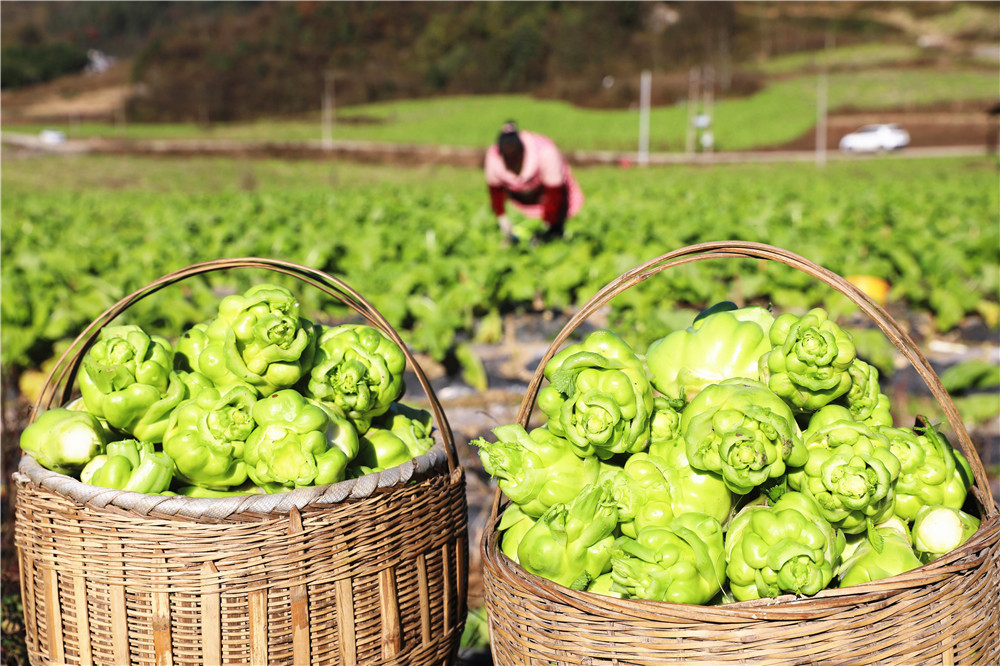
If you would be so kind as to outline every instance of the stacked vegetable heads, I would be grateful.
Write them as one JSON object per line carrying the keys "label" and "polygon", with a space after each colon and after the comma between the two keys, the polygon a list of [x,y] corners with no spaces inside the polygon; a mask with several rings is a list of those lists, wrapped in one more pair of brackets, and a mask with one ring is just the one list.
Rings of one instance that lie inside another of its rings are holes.
{"label": "stacked vegetable heads", "polygon": [[84,483],[150,494],[177,494],[200,497],[287,492],[299,487],[329,484],[396,466],[427,452],[433,444],[431,413],[403,403],[406,359],[402,350],[377,328],[360,324],[327,325],[314,323],[300,315],[300,304],[287,288],[265,283],[222,299],[213,318],[186,331],[175,344],[134,325],[106,326],[82,359],[78,379],[81,397],[68,405],[43,412],[22,434],[20,446],[48,469],[76,476]]}
{"label": "stacked vegetable heads", "polygon": [[875,368],[858,358],[851,336],[819,309],[774,317],[768,309],[723,302],[704,311],[688,326],[655,341],[640,355],[612,331],[599,330],[554,355],[542,370],[547,383],[536,399],[545,423],[530,431],[515,423],[494,428],[495,441],[474,439],[485,469],[509,500],[499,521],[501,551],[529,572],[571,588],[620,597],[698,604],[724,603],[790,594],[813,595],[825,588],[851,585],[903,573],[957,548],[977,530],[980,519],[962,511],[973,477],[967,460],[921,417],[913,428],[895,426]]}

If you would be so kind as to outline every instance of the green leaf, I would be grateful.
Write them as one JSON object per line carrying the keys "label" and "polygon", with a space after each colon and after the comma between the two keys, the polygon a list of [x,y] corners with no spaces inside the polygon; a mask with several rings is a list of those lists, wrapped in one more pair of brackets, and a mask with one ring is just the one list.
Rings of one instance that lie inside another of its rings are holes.
{"label": "green leaf", "polygon": [[488,387],[488,377],[483,363],[481,359],[471,346],[466,343],[460,343],[455,348],[455,356],[461,366],[461,374],[463,381],[481,393],[487,392]]}
{"label": "green leaf", "polygon": [[572,396],[576,377],[579,373],[581,369],[564,369],[556,371],[553,375],[550,383],[554,389],[563,395]]}
{"label": "green leaf", "polygon": [[962,361],[945,369],[940,375],[941,382],[949,393],[958,394],[973,389],[984,389],[1000,385],[1000,365],[989,363],[980,359],[974,359],[967,361]]}
{"label": "green leaf", "polygon": [[867,537],[873,548],[876,553],[882,553],[884,549],[885,543],[884,537],[882,535],[877,529],[872,519],[870,517],[867,521]]}
{"label": "green leaf", "polygon": [[896,348],[880,328],[851,328],[845,330],[849,332],[856,348],[858,357],[863,359],[877,369],[881,377],[889,378],[893,376],[896,370],[895,362],[898,352]]}
{"label": "green leaf", "polygon": [[767,497],[770,503],[772,504],[777,501],[780,497],[786,493],[788,489],[787,480],[787,475],[784,475],[772,480],[763,486],[761,486],[761,490]]}
{"label": "green leaf", "polygon": [[974,424],[989,424],[991,420],[1000,417],[1000,395],[993,393],[974,393],[957,397],[953,400],[964,421]]}

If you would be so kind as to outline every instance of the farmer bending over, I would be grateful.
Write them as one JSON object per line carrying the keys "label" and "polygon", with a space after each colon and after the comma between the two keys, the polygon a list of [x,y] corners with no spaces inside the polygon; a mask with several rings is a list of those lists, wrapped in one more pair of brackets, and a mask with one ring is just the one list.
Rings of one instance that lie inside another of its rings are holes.
{"label": "farmer bending over", "polygon": [[540,239],[545,240],[562,237],[567,218],[572,217],[581,209],[584,199],[582,191],[573,176],[570,167],[552,140],[540,134],[519,129],[513,121],[504,124],[496,142],[488,148],[485,160],[485,178],[489,189],[492,209],[507,240],[516,242],[511,223],[506,213],[506,202],[508,198],[525,216],[543,221],[547,227]]}

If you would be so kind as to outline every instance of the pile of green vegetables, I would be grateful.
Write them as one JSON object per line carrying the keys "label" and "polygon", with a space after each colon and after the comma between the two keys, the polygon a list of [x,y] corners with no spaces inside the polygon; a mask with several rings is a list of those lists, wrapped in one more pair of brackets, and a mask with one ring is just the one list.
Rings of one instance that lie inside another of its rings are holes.
{"label": "pile of green vegetables", "polygon": [[376,328],[362,324],[318,325],[301,316],[299,300],[286,287],[265,283],[221,299],[214,317],[189,329],[174,343],[131,323],[104,327],[82,358],[77,378],[81,397],[66,405],[45,411],[21,433],[20,447],[45,467],[93,485],[150,494],[173,494],[202,497],[286,492],[295,488],[328,484],[393,467],[427,452],[434,445],[431,413],[404,404],[406,356],[397,344]]}
{"label": "pile of green vegetables", "polygon": [[546,383],[535,400],[546,421],[530,432],[516,423],[494,428],[495,441],[475,439],[483,465],[509,500],[499,519],[500,549],[527,571],[567,587],[620,597],[694,604],[717,604],[790,594],[810,596],[828,587],[843,587],[896,575],[927,563],[960,546],[979,528],[979,518],[963,510],[973,479],[969,463],[926,418],[911,427],[894,427],[888,397],[880,389],[877,369],[859,358],[851,338],[821,309],[776,316],[764,307],[721,303],[699,314],[690,326],[655,340],[641,355],[610,330],[598,330],[555,354],[542,369]]}

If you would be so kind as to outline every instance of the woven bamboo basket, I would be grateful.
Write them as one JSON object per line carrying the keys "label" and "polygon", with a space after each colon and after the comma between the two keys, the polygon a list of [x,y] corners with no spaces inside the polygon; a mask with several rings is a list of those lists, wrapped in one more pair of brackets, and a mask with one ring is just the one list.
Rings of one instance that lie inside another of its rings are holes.
{"label": "woven bamboo basket", "polygon": [[429,401],[438,440],[430,452],[400,466],[352,480],[280,494],[204,499],[150,495],[94,487],[45,469],[25,455],[16,474],[16,542],[29,653],[32,664],[265,664],[450,663],[455,659],[465,621],[468,568],[467,510],[464,472],[457,457],[449,424],[423,370],[395,331],[364,298],[338,279],[303,266],[269,259],[245,258],[205,262],[171,273],[122,299],[82,332],[52,372],[32,414],[66,402],[84,351],[100,330],[138,300],[186,278],[217,270],[251,268],[289,275],[350,307],[401,346]]}
{"label": "woven bamboo basket", "polygon": [[809,598],[792,596],[711,606],[701,606],[616,598],[571,590],[529,573],[501,553],[497,525],[506,502],[498,490],[481,544],[486,603],[494,662],[499,665],[554,664],[682,664],[693,662],[755,664],[945,664],[1000,664],[1000,519],[984,468],[955,407],[932,368],[907,335],[884,310],[848,281],[794,254],[765,244],[723,241],[681,248],[650,261],[615,279],[588,301],[557,335],[529,385],[519,411],[518,422],[527,428],[546,364],[575,329],[614,296],[671,267],[708,259],[747,258],[780,262],[804,272],[846,295],[883,330],[925,381],[942,408],[975,475],[971,496],[983,521],[977,533],[959,549],[927,565],[895,577],[846,588],[824,590]]}

